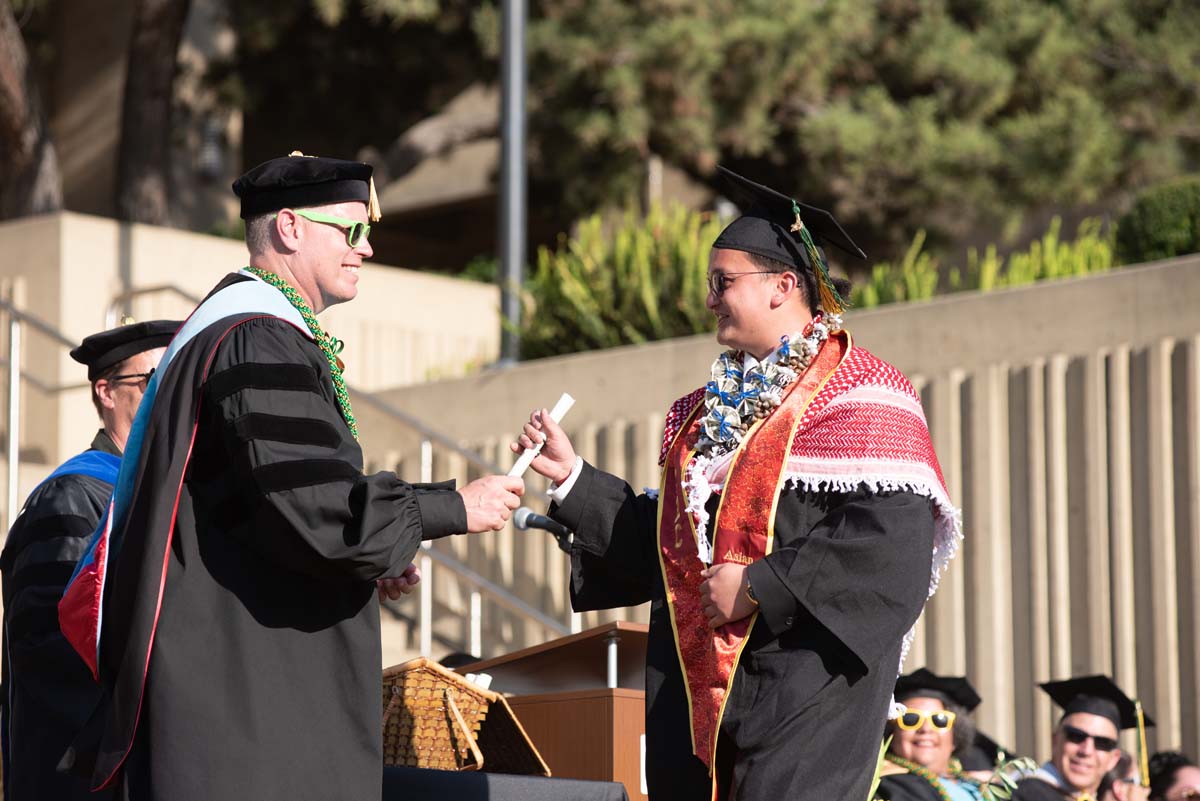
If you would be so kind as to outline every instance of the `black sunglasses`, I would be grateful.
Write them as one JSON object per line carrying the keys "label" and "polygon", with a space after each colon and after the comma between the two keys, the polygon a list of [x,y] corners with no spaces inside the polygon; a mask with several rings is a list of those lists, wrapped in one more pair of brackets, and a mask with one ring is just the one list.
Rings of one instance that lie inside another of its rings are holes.
{"label": "black sunglasses", "polygon": [[1098,751],[1107,752],[1114,750],[1118,745],[1117,739],[1108,737],[1094,735],[1084,730],[1066,724],[1063,728],[1064,735],[1069,742],[1073,744],[1081,744],[1090,738],[1093,742],[1095,747]]}

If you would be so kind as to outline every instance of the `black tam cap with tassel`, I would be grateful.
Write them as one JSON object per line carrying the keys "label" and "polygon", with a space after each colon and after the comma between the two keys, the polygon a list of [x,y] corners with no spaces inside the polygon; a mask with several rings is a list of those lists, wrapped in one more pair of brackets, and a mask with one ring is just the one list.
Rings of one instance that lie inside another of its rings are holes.
{"label": "black tam cap with tassel", "polygon": [[799,202],[770,188],[750,180],[722,166],[718,166],[718,171],[728,187],[731,197],[743,211],[743,216],[728,225],[714,243],[712,247],[743,251],[772,259],[815,274],[819,295],[819,306],[828,313],[838,315],[848,303],[839,294],[829,273],[828,265],[821,248],[825,244],[831,244],[857,258],[865,259],[866,255],[851,239],[830,212]]}
{"label": "black tam cap with tassel", "polygon": [[372,176],[373,166],[361,162],[305,155],[297,150],[287,156],[269,160],[251,169],[233,183],[233,191],[241,200],[241,217],[245,219],[287,208],[299,208],[334,204],[344,202],[362,202],[367,204],[369,220],[373,222],[380,220],[381,212]]}

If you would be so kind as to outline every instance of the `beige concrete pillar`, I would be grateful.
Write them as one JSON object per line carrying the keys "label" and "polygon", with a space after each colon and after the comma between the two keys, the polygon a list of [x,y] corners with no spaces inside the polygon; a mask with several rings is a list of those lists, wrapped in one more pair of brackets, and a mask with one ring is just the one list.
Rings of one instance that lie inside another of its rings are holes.
{"label": "beige concrete pillar", "polygon": [[[1147,410],[1148,416],[1147,466],[1149,495],[1147,502],[1149,550],[1152,579],[1150,585],[1150,606],[1154,622],[1152,641],[1155,655],[1152,693],[1147,693],[1156,719],[1155,743],[1177,743],[1180,738],[1180,721],[1178,607],[1175,556],[1175,500],[1174,483],[1171,356],[1174,342],[1161,339],[1148,348]],[[1148,688],[1143,684],[1137,689],[1144,694]]]}
{"label": "beige concrete pillar", "polygon": [[[928,605],[925,613],[926,657],[931,669],[936,672],[953,675],[964,675],[967,670],[967,642],[965,556],[973,546],[977,532],[964,525],[965,540],[962,550],[943,575],[937,593]],[[962,389],[965,376],[960,370],[931,380],[923,396],[933,442],[950,496],[956,503],[963,504],[963,428]]]}
{"label": "beige concrete pillar", "polygon": [[1048,583],[1050,633],[1050,679],[1068,678],[1074,670],[1071,629],[1071,576],[1068,515],[1067,437],[1066,428],[1067,406],[1065,385],[1067,361],[1062,355],[1054,355],[1046,363],[1046,464]]}
{"label": "beige concrete pillar", "polygon": [[1080,399],[1083,441],[1077,445],[1082,454],[1085,497],[1082,512],[1084,538],[1087,544],[1084,559],[1088,603],[1085,624],[1091,670],[1110,673],[1113,657],[1111,620],[1109,611],[1112,603],[1109,540],[1108,444],[1107,429],[1107,396],[1105,384],[1105,358],[1103,353],[1095,352],[1084,357],[1082,368],[1082,393]]}
{"label": "beige concrete pillar", "polygon": [[1008,368],[1002,364],[974,371],[969,378],[969,407],[964,411],[970,439],[965,459],[971,476],[964,501],[965,527],[972,532],[971,546],[965,550],[968,623],[968,670],[981,695],[989,700],[989,706],[980,714],[980,725],[1001,742],[1011,742],[1015,735],[1012,659],[1000,656],[1010,653],[1014,634],[1012,615],[1012,573],[1010,533],[1008,435]]}

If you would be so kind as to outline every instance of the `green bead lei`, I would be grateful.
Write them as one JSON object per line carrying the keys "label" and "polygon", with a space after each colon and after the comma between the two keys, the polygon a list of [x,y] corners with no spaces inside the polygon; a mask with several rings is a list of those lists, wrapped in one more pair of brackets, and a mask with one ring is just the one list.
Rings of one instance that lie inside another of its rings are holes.
{"label": "green bead lei", "polygon": [[[950,795],[933,771],[915,762],[900,757],[889,752],[884,757],[889,761],[924,779],[931,785],[941,801],[951,801]],[[979,784],[963,774],[961,764],[956,759],[951,760],[950,773],[952,778],[963,784],[968,793],[976,797],[980,797]]]}
{"label": "green bead lei", "polygon": [[323,330],[311,308],[294,288],[276,274],[250,265],[247,270],[281,292],[284,296],[301,315],[329,364],[335,393],[341,413],[354,437],[358,439],[358,431],[348,392],[337,357],[345,344]]}

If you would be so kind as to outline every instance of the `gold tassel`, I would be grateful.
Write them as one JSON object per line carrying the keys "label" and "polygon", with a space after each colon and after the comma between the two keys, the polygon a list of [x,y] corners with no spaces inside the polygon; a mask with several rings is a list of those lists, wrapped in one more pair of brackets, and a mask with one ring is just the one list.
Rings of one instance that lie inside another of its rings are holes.
{"label": "gold tassel", "polygon": [[1136,713],[1139,743],[1139,762],[1141,785],[1147,788],[1150,786],[1150,781],[1148,759],[1148,752],[1146,740],[1144,712],[1140,700],[1134,700]]}
{"label": "gold tassel", "polygon": [[[369,180],[368,216],[370,222],[378,222],[381,218],[381,207],[373,178],[372,176]],[[307,156],[299,150],[294,150],[289,153],[289,156],[296,157],[316,157],[314,156]]]}
{"label": "gold tassel", "polygon": [[370,222],[378,222],[381,218],[381,209],[379,200],[373,178],[372,176],[369,180],[369,191],[368,214]]}

